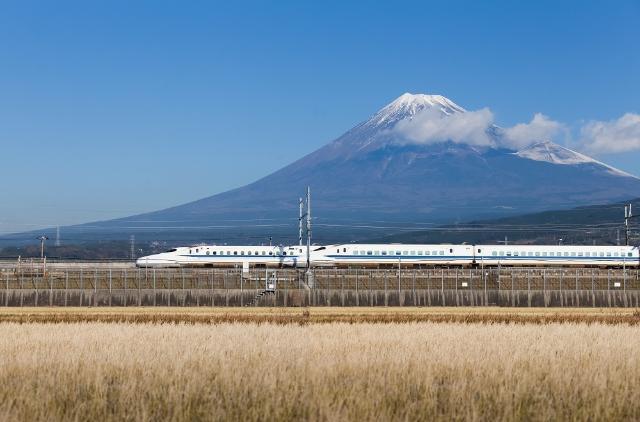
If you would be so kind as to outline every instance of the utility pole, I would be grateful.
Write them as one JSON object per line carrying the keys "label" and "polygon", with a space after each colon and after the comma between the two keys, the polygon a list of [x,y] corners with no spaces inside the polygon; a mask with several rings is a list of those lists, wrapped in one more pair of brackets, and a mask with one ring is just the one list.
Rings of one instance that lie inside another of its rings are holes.
{"label": "utility pole", "polygon": [[43,235],[35,239],[40,240],[41,246],[41,253],[40,255],[41,259],[44,259],[44,253],[45,241],[49,239],[46,235]]}
{"label": "utility pole", "polygon": [[308,185],[307,190],[306,199],[307,205],[306,220],[307,242],[306,255],[307,261],[307,270],[311,269],[310,268],[310,251],[312,234],[311,225],[311,197],[310,188]]}
{"label": "utility pole", "polygon": [[627,205],[625,205],[625,217],[624,221],[625,235],[625,245],[628,246],[629,244],[629,220],[634,219],[632,218],[637,218],[638,216],[632,214],[632,204],[630,203]]}
{"label": "utility pole", "polygon": [[303,198],[300,197],[299,200],[299,246],[302,246],[303,238],[303,211],[304,203]]}

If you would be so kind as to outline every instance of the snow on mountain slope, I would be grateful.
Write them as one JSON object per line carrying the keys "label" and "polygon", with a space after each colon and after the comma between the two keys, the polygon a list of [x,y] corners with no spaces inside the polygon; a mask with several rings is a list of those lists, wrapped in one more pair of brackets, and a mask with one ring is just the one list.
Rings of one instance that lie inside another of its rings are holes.
{"label": "snow on mountain slope", "polygon": [[466,110],[444,96],[439,95],[417,94],[405,93],[389,104],[381,109],[368,120],[364,125],[386,126],[390,124],[394,124],[401,120],[411,118],[421,111],[428,108],[436,109],[447,116],[456,113],[466,112]]}
{"label": "snow on mountain slope", "polygon": [[519,151],[514,154],[520,157],[536,161],[548,162],[554,164],[565,165],[594,164],[605,168],[608,173],[619,176],[630,177],[637,178],[637,177],[587,156],[549,141],[544,141],[533,144],[526,148]]}

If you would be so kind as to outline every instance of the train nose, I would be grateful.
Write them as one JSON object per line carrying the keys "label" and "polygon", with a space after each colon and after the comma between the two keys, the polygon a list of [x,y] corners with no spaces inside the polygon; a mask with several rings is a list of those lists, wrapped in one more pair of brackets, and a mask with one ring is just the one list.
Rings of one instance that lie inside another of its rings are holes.
{"label": "train nose", "polygon": [[136,267],[142,268],[151,267],[173,267],[179,265],[175,259],[169,259],[161,254],[158,255],[153,255],[140,258],[136,260]]}

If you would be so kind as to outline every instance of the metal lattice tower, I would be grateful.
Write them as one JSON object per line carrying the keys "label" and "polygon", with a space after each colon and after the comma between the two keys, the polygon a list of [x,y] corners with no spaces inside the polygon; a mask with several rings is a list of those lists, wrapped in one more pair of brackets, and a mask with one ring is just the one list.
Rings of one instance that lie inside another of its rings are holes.
{"label": "metal lattice tower", "polygon": [[132,261],[135,260],[136,256],[135,255],[135,235],[131,235],[130,238],[130,258]]}

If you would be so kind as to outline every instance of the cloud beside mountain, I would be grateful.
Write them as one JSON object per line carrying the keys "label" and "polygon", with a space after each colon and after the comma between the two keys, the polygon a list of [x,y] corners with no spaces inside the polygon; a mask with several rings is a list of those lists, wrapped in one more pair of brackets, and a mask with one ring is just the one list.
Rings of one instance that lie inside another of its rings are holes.
{"label": "cloud beside mountain", "polygon": [[587,150],[596,153],[622,153],[636,150],[640,150],[640,114],[628,113],[615,120],[609,121],[591,121],[582,127],[580,132],[582,141]]}
{"label": "cloud beside mountain", "polygon": [[418,144],[428,144],[449,141],[471,145],[486,146],[492,146],[494,142],[488,135],[487,130],[493,123],[493,114],[487,107],[477,111],[460,112],[452,114],[445,114],[435,108],[428,108],[416,114],[412,119],[402,120],[392,129],[403,138]]}
{"label": "cloud beside mountain", "polygon": [[[568,125],[554,120],[541,113],[536,113],[530,122],[502,128],[495,125],[494,115],[489,108],[472,111],[445,113],[433,108],[425,108],[414,115],[411,119],[401,120],[390,130],[400,139],[399,143],[432,144],[447,141],[475,146],[502,147],[517,150],[544,140],[565,141],[571,139],[571,130]],[[621,153],[640,149],[640,114],[626,113],[620,118],[610,121],[590,121],[578,129],[577,141],[572,142],[578,148],[599,154]],[[491,136],[492,128],[496,129],[500,136]]]}

